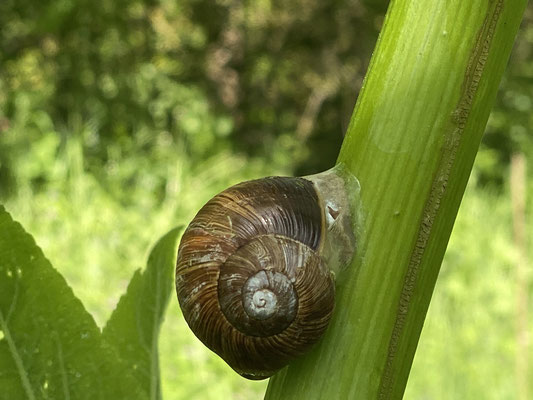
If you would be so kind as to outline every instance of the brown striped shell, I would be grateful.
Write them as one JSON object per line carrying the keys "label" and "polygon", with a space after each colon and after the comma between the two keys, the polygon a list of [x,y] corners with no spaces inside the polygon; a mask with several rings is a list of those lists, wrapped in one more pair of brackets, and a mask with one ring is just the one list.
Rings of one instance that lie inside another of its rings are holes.
{"label": "brown striped shell", "polygon": [[311,181],[303,178],[271,177],[238,184],[218,194],[201,209],[185,231],[179,247],[176,274],[176,285],[180,306],[187,322],[194,333],[204,344],[224,359],[236,372],[250,379],[265,379],[294,359],[302,354],[320,338],[326,329],[334,308],[335,282],[320,253],[324,242],[324,232],[327,226],[324,204]]}

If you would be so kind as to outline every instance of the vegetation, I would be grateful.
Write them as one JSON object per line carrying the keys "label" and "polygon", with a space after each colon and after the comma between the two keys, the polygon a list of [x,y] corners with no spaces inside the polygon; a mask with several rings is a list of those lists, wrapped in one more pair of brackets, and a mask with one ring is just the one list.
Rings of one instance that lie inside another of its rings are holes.
{"label": "vegetation", "polygon": [[[27,1],[4,0],[0,5],[0,191],[5,208],[28,230],[101,328],[105,326],[135,270],[144,264],[150,247],[162,234],[189,221],[200,206],[215,193],[235,182],[265,175],[313,173],[333,165],[387,5],[377,1],[324,3],[311,1],[234,3],[185,0],[181,2]],[[516,379],[516,356],[524,350],[516,340],[515,324],[521,318],[515,303],[515,266],[519,253],[514,242],[509,180],[511,154],[518,151],[531,158],[533,113],[532,12],[530,5],[468,186],[447,251],[408,382],[406,398],[516,399],[521,390]],[[182,320],[173,295],[160,332],[161,379],[163,398],[262,398],[267,382],[246,382],[197,342]],[[533,183],[528,165],[526,213],[531,213]],[[529,368],[526,391],[532,392],[533,371]],[[6,348],[6,334],[1,330],[0,349]],[[0,381],[13,373],[1,367]],[[527,311],[529,331],[533,331],[531,311]],[[0,365],[5,366],[6,352],[0,351]],[[530,275],[524,284],[531,299]],[[531,218],[527,219],[527,233],[532,233]]]}

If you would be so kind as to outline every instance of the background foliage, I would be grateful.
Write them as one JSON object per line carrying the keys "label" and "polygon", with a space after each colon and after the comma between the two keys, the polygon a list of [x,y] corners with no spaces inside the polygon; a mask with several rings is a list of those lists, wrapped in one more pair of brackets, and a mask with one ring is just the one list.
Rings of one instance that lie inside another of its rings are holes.
{"label": "background foliage", "polygon": [[[188,222],[203,203],[231,183],[265,175],[300,175],[324,170],[334,164],[388,2],[347,0],[324,2],[308,0],[239,2],[230,0],[133,1],[73,0],[20,1],[5,0],[0,3],[0,196],[9,211],[34,237],[102,327],[135,269],[143,265],[150,245],[171,227]],[[517,249],[513,241],[508,162],[515,151],[531,158],[533,145],[533,9],[530,5],[494,110],[454,230],[422,336],[405,398],[517,399],[515,361],[518,351],[515,326],[518,317],[515,298]],[[163,394],[168,398],[261,398],[266,382],[246,382],[200,345],[185,325],[173,297],[161,333],[161,366]],[[528,233],[532,233],[531,213],[533,182],[529,166],[526,217]],[[525,284],[531,299],[531,274]],[[533,332],[533,319],[529,310],[529,332]]]}

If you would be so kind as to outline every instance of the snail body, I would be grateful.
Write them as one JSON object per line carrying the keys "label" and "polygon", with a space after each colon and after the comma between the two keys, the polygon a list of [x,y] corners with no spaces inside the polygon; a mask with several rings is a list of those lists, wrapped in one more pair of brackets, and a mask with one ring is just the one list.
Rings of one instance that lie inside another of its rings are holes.
{"label": "snail body", "polygon": [[335,170],[307,178],[271,177],[241,183],[223,191],[208,202],[198,213],[184,233],[179,247],[176,271],[176,285],[179,303],[185,318],[191,329],[204,344],[224,359],[237,372],[248,379],[265,379],[310,348],[324,334],[334,309],[335,284],[332,272],[352,257],[355,246],[348,201],[345,191],[346,182]]}

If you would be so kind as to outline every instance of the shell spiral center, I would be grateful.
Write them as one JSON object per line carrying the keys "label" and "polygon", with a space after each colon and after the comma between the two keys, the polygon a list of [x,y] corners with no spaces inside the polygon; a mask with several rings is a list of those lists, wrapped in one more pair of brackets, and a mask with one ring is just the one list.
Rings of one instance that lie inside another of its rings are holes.
{"label": "shell spiral center", "polygon": [[[264,337],[275,335],[287,328],[295,319],[298,312],[299,299],[295,285],[296,279],[296,271],[305,265],[306,246],[291,239],[273,235],[265,235],[257,237],[241,247],[227,259],[220,271],[218,282],[218,298],[221,311],[233,327],[244,334],[251,336]],[[288,260],[287,257],[295,259]]]}
{"label": "shell spiral center", "polygon": [[249,278],[244,285],[242,292],[242,299],[244,308],[249,317],[259,320],[266,320],[273,317],[280,310],[286,310],[287,314],[284,319],[288,324],[294,319],[297,308],[297,297],[292,283],[283,273],[262,270]]}

